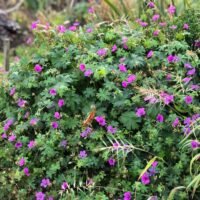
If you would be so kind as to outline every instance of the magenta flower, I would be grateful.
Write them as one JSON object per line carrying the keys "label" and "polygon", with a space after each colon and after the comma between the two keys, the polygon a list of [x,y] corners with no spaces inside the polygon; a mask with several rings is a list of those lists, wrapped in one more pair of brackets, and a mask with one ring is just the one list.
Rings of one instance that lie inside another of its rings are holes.
{"label": "magenta flower", "polygon": [[45,179],[42,179],[40,186],[44,188],[45,188],[51,185],[51,183],[49,179],[47,178],[43,178]]}
{"label": "magenta flower", "polygon": [[49,90],[50,95],[55,96],[57,93],[56,89],[52,88]]}
{"label": "magenta flower", "polygon": [[25,160],[26,159],[22,158],[18,161],[18,165],[21,167],[25,165]]}
{"label": "magenta flower", "polygon": [[130,74],[127,78],[127,82],[130,84],[134,82],[136,79],[136,75],[132,74]]}
{"label": "magenta flower", "polygon": [[112,46],[112,48],[111,52],[113,52],[113,53],[117,51],[117,45],[116,44]]}
{"label": "magenta flower", "polygon": [[142,175],[141,180],[142,184],[146,185],[150,183],[150,179],[148,173],[146,172]]}
{"label": "magenta flower", "polygon": [[26,105],[27,103],[28,102],[22,99],[19,99],[17,102],[18,106],[22,108],[24,108]]}
{"label": "magenta flower", "polygon": [[108,51],[104,48],[100,49],[97,51],[97,53],[98,55],[102,57],[106,56],[107,52]]}
{"label": "magenta flower", "polygon": [[96,11],[95,10],[93,7],[89,7],[91,8],[88,8],[88,13],[92,14]]}
{"label": "magenta flower", "polygon": [[168,8],[168,12],[171,16],[172,15],[176,12],[176,7],[171,4],[170,5]]}
{"label": "magenta flower", "polygon": [[168,62],[170,63],[174,63],[178,61],[180,59],[176,56],[170,55],[167,57]]}
{"label": "magenta flower", "polygon": [[125,88],[128,86],[128,82],[126,81],[122,81],[122,87]]}
{"label": "magenta flower", "polygon": [[153,167],[156,167],[158,165],[158,161],[154,161],[152,164]]}
{"label": "magenta flower", "polygon": [[51,196],[49,196],[47,200],[53,200],[55,199]]}
{"label": "magenta flower", "polygon": [[123,200],[131,200],[132,199],[131,194],[131,192],[127,191],[129,192],[125,192],[124,195]]}
{"label": "magenta flower", "polygon": [[200,88],[200,86],[198,85],[193,84],[189,87],[193,90],[199,90]]}
{"label": "magenta flower", "polygon": [[35,194],[36,200],[45,200],[45,194],[42,192],[36,192],[36,196]]}
{"label": "magenta flower", "polygon": [[35,73],[36,72],[40,73],[43,69],[41,65],[37,64],[34,66]]}
{"label": "magenta flower", "polygon": [[69,186],[67,182],[63,182],[61,186],[61,189],[65,191],[66,190],[70,187]]}
{"label": "magenta flower", "polygon": [[15,148],[18,149],[22,147],[22,145],[23,147],[22,142],[18,142],[15,144]]}
{"label": "magenta flower", "polygon": [[136,111],[136,115],[139,117],[145,116],[146,112],[145,113],[145,108],[143,107],[139,108],[137,108]]}
{"label": "magenta flower", "polygon": [[128,48],[127,44],[128,38],[127,37],[123,37],[122,40],[123,47],[126,51]]}
{"label": "magenta flower", "polygon": [[151,2],[151,0],[148,4],[149,9],[150,8],[154,8],[155,6],[154,2]]}
{"label": "magenta flower", "polygon": [[36,142],[34,140],[30,140],[32,141],[29,141],[28,145],[27,145],[29,149],[31,149],[35,147],[36,146]]}
{"label": "magenta flower", "polygon": [[26,176],[30,176],[29,169],[27,167],[23,169],[23,171]]}
{"label": "magenta flower", "polygon": [[112,158],[109,158],[108,162],[110,166],[115,166],[116,162],[116,160]]}
{"label": "magenta flower", "polygon": [[80,158],[84,158],[87,157],[87,152],[85,150],[81,150],[83,151],[80,151],[79,156]]}
{"label": "magenta flower", "polygon": [[150,50],[147,55],[147,58],[151,58],[153,56],[153,52],[154,51]]}
{"label": "magenta flower", "polygon": [[119,66],[118,67],[121,72],[127,72],[126,66],[123,64],[119,64]]}
{"label": "magenta flower", "polygon": [[120,143],[116,142],[117,143],[113,143],[113,148],[114,150],[118,150],[120,146]]}
{"label": "magenta flower", "polygon": [[38,24],[39,24],[39,23],[38,19],[37,21],[32,22],[31,27],[32,30],[36,29]]}
{"label": "magenta flower", "polygon": [[172,125],[173,127],[177,127],[179,124],[179,118],[177,118],[173,121]]}
{"label": "magenta flower", "polygon": [[139,24],[143,27],[149,26],[148,25],[148,23],[146,22],[141,22],[143,21],[139,22]]}
{"label": "magenta flower", "polygon": [[11,95],[9,96],[13,96],[15,94],[16,90],[16,88],[15,87],[11,89],[9,94]]}
{"label": "magenta flower", "polygon": [[173,30],[177,29],[177,26],[176,25],[172,25],[170,28]]}
{"label": "magenta flower", "polygon": [[100,126],[105,126],[106,125],[106,121],[104,117],[102,116],[99,116],[95,117],[95,119],[98,123]]}
{"label": "magenta flower", "polygon": [[89,127],[88,127],[79,135],[83,138],[86,138],[92,131],[93,130]]}
{"label": "magenta flower", "polygon": [[192,69],[193,68],[191,64],[189,63],[185,63],[184,66],[186,69]]}
{"label": "magenta flower", "polygon": [[86,68],[85,65],[86,64],[81,63],[79,67],[79,69],[83,72],[84,72]]}
{"label": "magenta flower", "polygon": [[71,31],[76,31],[77,29],[77,27],[73,25],[74,26],[70,26],[69,29]]}
{"label": "magenta flower", "polygon": [[93,73],[94,72],[90,69],[89,69],[85,71],[84,74],[85,77],[90,77]]}
{"label": "magenta flower", "polygon": [[152,19],[153,21],[157,21],[160,17],[160,15],[158,14],[154,14],[156,15],[153,15]]}
{"label": "magenta flower", "polygon": [[91,28],[87,28],[86,32],[89,33],[90,33],[94,30]]}
{"label": "magenta flower", "polygon": [[112,127],[114,126],[109,125],[107,128],[107,132],[112,134],[116,133],[117,129],[117,128]]}
{"label": "magenta flower", "polygon": [[161,22],[158,24],[162,27],[166,26],[168,24],[165,22]]}
{"label": "magenta flower", "polygon": [[58,107],[60,107],[60,108],[64,106],[65,102],[64,103],[64,99],[59,99],[58,103]]}
{"label": "magenta flower", "polygon": [[167,81],[171,80],[172,76],[171,74],[167,74],[166,76],[166,80],[169,80]]}
{"label": "magenta flower", "polygon": [[145,101],[149,101],[150,104],[154,104],[160,101],[155,97],[150,95],[146,96],[144,99]]}
{"label": "magenta flower", "polygon": [[196,69],[194,68],[190,70],[187,72],[187,75],[191,75],[191,76],[195,74],[196,73]]}
{"label": "magenta flower", "polygon": [[160,32],[160,30],[156,30],[153,32],[153,36],[158,36]]}
{"label": "magenta flower", "polygon": [[58,122],[55,121],[51,123],[51,125],[53,129],[57,129],[59,127]]}
{"label": "magenta flower", "polygon": [[191,104],[193,100],[192,96],[189,96],[189,95],[184,98],[186,104]]}
{"label": "magenta flower", "polygon": [[60,119],[61,117],[60,113],[58,112],[56,112],[55,111],[54,116],[56,119]]}
{"label": "magenta flower", "polygon": [[65,26],[61,25],[59,25],[57,29],[59,33],[63,33],[67,31],[66,30]]}
{"label": "magenta flower", "polygon": [[188,30],[189,29],[189,25],[185,23],[183,26],[183,29]]}
{"label": "magenta flower", "polygon": [[164,120],[164,116],[162,114],[158,114],[156,118],[157,123],[158,122],[161,122],[161,124]]}
{"label": "magenta flower", "polygon": [[2,133],[1,136],[2,139],[6,139],[7,137],[6,133]]}
{"label": "magenta flower", "polygon": [[12,142],[16,140],[16,135],[12,134],[8,137],[8,141]]}
{"label": "magenta flower", "polygon": [[30,125],[34,126],[35,125],[37,124],[39,120],[36,118],[32,118],[30,121]]}
{"label": "magenta flower", "polygon": [[200,147],[200,143],[196,140],[192,140],[191,143],[191,147],[192,149],[196,149]]}
{"label": "magenta flower", "polygon": [[193,78],[189,77],[185,77],[183,80],[184,83],[188,84],[191,80]]}
{"label": "magenta flower", "polygon": [[3,130],[6,132],[10,127],[13,123],[13,119],[8,119],[4,125]]}
{"label": "magenta flower", "polygon": [[163,91],[160,95],[161,99],[163,100],[165,105],[168,105],[174,101],[174,96],[164,92]]}

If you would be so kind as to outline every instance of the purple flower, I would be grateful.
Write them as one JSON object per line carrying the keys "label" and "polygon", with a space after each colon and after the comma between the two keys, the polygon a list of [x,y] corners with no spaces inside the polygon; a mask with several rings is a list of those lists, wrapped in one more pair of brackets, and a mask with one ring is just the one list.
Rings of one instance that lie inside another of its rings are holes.
{"label": "purple flower", "polygon": [[191,76],[195,74],[196,70],[195,68],[192,69],[187,72],[187,75],[191,75]]}
{"label": "purple flower", "polygon": [[187,135],[191,133],[191,131],[190,127],[184,127],[184,134]]}
{"label": "purple flower", "polygon": [[85,71],[84,74],[85,77],[90,77],[93,73],[94,72],[90,69],[89,69]]}
{"label": "purple flower", "polygon": [[141,107],[142,108],[137,108],[136,111],[136,115],[139,117],[145,116],[146,112],[145,113],[145,108]]}
{"label": "purple flower", "polygon": [[154,161],[152,164],[153,167],[156,167],[158,165],[158,161]]}
{"label": "purple flower", "polygon": [[92,132],[92,128],[88,127],[81,133],[81,137],[85,138],[86,137]]}
{"label": "purple flower", "polygon": [[179,124],[179,118],[177,118],[173,121],[172,125],[173,127],[177,127]]}
{"label": "purple flower", "polygon": [[154,104],[160,101],[155,97],[150,95],[148,97],[147,95],[144,99],[145,101],[149,101],[150,104]]}
{"label": "purple flower", "polygon": [[192,116],[192,120],[198,120],[196,119],[200,118],[200,114],[195,114]]}
{"label": "purple flower", "polygon": [[126,72],[127,70],[125,65],[123,64],[119,64],[119,66],[118,67],[121,72]]}
{"label": "purple flower", "polygon": [[160,32],[160,30],[156,30],[153,32],[153,36],[158,36]]}
{"label": "purple flower", "polygon": [[164,120],[164,116],[162,114],[158,114],[156,118],[157,123],[158,122],[161,122],[161,124]]}
{"label": "purple flower", "polygon": [[200,147],[200,143],[196,140],[192,140],[191,143],[191,148],[194,149],[198,149],[196,148]]}
{"label": "purple flower", "polygon": [[40,73],[43,69],[41,65],[37,64],[34,66],[35,73],[36,72]]}
{"label": "purple flower", "polygon": [[50,95],[55,96],[57,93],[56,89],[52,88],[49,90]]}
{"label": "purple flower", "polygon": [[61,117],[60,113],[58,112],[56,112],[55,111],[54,116],[56,119],[60,119]]}
{"label": "purple flower", "polygon": [[13,119],[8,119],[4,125],[4,127],[3,128],[5,132],[8,130],[13,123]]}
{"label": "purple flower", "polygon": [[189,87],[193,90],[199,90],[200,88],[200,86],[199,85],[195,85],[193,84]]}
{"label": "purple flower", "polygon": [[86,32],[89,33],[91,33],[93,31],[92,28],[87,28]]}
{"label": "purple flower", "polygon": [[143,27],[149,26],[148,25],[148,23],[146,22],[141,22],[143,21],[139,22],[139,24]]}
{"label": "purple flower", "polygon": [[128,86],[128,82],[126,81],[122,81],[122,87],[125,88]]}
{"label": "purple flower", "polygon": [[34,126],[35,125],[37,124],[39,120],[36,118],[32,118],[30,121],[30,125]]}
{"label": "purple flower", "polygon": [[172,15],[176,12],[176,7],[171,4],[170,5],[168,8],[168,12],[171,16]]}
{"label": "purple flower", "polygon": [[98,55],[102,57],[106,56],[107,52],[108,51],[104,48],[100,49],[97,51],[97,53]]}
{"label": "purple flower", "polygon": [[150,8],[154,8],[155,6],[154,2],[151,2],[151,0],[148,4],[149,9]]}
{"label": "purple flower", "polygon": [[59,99],[58,104],[58,105],[60,108],[64,106],[65,102],[64,103],[64,99]]}
{"label": "purple flower", "polygon": [[112,50],[111,50],[113,53],[117,51],[117,47],[116,44],[112,46]]}
{"label": "purple flower", "polygon": [[19,99],[17,102],[18,106],[22,108],[25,107],[25,106],[27,102],[28,101],[22,100],[24,99]]}
{"label": "purple flower", "polygon": [[106,125],[106,121],[104,117],[102,116],[99,116],[95,117],[95,119],[98,123],[100,126],[105,126]]}
{"label": "purple flower", "polygon": [[30,112],[27,111],[24,116],[25,120],[26,118],[27,120],[30,115]]}
{"label": "purple flower", "polygon": [[32,30],[36,29],[39,22],[38,20],[33,22],[32,21],[31,28]]}
{"label": "purple flower", "polygon": [[77,27],[73,25],[74,26],[70,26],[69,29],[71,31],[76,31],[77,29]]}
{"label": "purple flower", "polygon": [[61,189],[65,191],[66,190],[70,187],[69,186],[67,182],[63,182],[61,186]]}
{"label": "purple flower", "polygon": [[36,146],[36,142],[34,140],[30,140],[32,141],[29,141],[28,145],[27,145],[29,149],[31,149],[35,147]]}
{"label": "purple flower", "polygon": [[93,7],[89,7],[91,8],[88,8],[88,13],[92,14],[96,11],[95,10]]}
{"label": "purple flower", "polygon": [[127,191],[129,192],[125,192],[124,195],[123,200],[131,200],[132,196],[131,198],[131,192]]}
{"label": "purple flower", "polygon": [[53,200],[55,199],[51,196],[49,196],[47,200]]}
{"label": "purple flower", "polygon": [[150,50],[147,55],[147,58],[151,58],[153,56],[153,52],[154,51]]}
{"label": "purple flower", "polygon": [[67,145],[67,141],[66,140],[62,140],[60,143],[61,148],[62,147],[66,147]]}
{"label": "purple flower", "polygon": [[166,26],[168,24],[165,22],[161,22],[158,24],[162,27]]}
{"label": "purple flower", "polygon": [[168,62],[170,63],[174,63],[178,61],[180,59],[176,56],[170,55],[167,57]]}
{"label": "purple flower", "polygon": [[45,200],[45,194],[42,192],[36,192],[36,196],[35,194],[36,198],[36,200]]}
{"label": "purple flower", "polygon": [[22,142],[18,142],[15,144],[15,148],[19,149],[20,148],[22,147]]}
{"label": "purple flower", "polygon": [[153,15],[152,19],[153,21],[157,21],[160,17],[160,15],[158,14],[154,14],[156,15]]}
{"label": "purple flower", "polygon": [[2,139],[6,139],[7,137],[6,133],[2,133],[1,136]]}
{"label": "purple flower", "polygon": [[174,101],[174,96],[164,92],[163,91],[160,95],[160,96],[163,101],[165,105],[168,105]]}
{"label": "purple flower", "polygon": [[85,65],[86,64],[81,63],[79,67],[79,69],[83,72],[84,72],[86,68]]}
{"label": "purple flower", "polygon": [[189,26],[186,22],[183,26],[183,29],[188,30],[189,28]]}
{"label": "purple flower", "polygon": [[67,31],[66,30],[65,26],[61,25],[59,25],[57,29],[59,33],[63,33]]}
{"label": "purple flower", "polygon": [[188,83],[189,83],[192,78],[190,77],[185,77],[183,80],[183,82],[187,84]]}
{"label": "purple flower", "polygon": [[116,162],[116,160],[112,158],[109,158],[108,162],[110,166],[115,166]]}
{"label": "purple flower", "polygon": [[8,141],[12,142],[15,141],[16,137],[14,134],[12,134],[8,137]]}
{"label": "purple flower", "polygon": [[130,84],[134,82],[136,80],[136,76],[134,74],[130,74],[127,78],[127,82]]}
{"label": "purple flower", "polygon": [[113,148],[114,150],[118,150],[120,146],[120,143],[116,142],[117,143],[113,143]]}
{"label": "purple flower", "polygon": [[44,188],[45,188],[51,185],[51,183],[49,179],[47,178],[43,178],[45,179],[42,179],[40,186]]}
{"label": "purple flower", "polygon": [[26,176],[30,176],[29,169],[27,167],[23,169],[23,171]]}
{"label": "purple flower", "polygon": [[189,95],[184,98],[186,104],[191,104],[193,100],[192,96],[189,96]]}
{"label": "purple flower", "polygon": [[13,96],[15,94],[16,90],[15,86],[13,89],[12,87],[9,94],[11,95],[9,96]]}
{"label": "purple flower", "polygon": [[171,74],[167,74],[166,76],[166,80],[169,80],[167,81],[171,80],[172,77]]}
{"label": "purple flower", "polygon": [[186,69],[192,69],[193,68],[190,63],[185,63],[184,66]]}
{"label": "purple flower", "polygon": [[87,152],[85,150],[81,150],[83,151],[80,151],[79,156],[80,158],[84,158],[87,157]]}
{"label": "purple flower", "polygon": [[117,130],[117,128],[112,127],[114,126],[109,125],[107,128],[107,132],[113,134],[115,134]]}
{"label": "purple flower", "polygon": [[142,175],[141,180],[142,184],[146,185],[150,183],[150,179],[148,173],[146,172]]}
{"label": "purple flower", "polygon": [[183,124],[184,122],[184,125],[189,126],[191,126],[189,125],[193,122],[192,121],[190,117],[188,117],[184,120]]}
{"label": "purple flower", "polygon": [[51,125],[53,129],[57,129],[59,127],[58,122],[55,121],[51,123]]}
{"label": "purple flower", "polygon": [[18,165],[21,167],[25,165],[25,160],[26,159],[22,158],[18,161]]}

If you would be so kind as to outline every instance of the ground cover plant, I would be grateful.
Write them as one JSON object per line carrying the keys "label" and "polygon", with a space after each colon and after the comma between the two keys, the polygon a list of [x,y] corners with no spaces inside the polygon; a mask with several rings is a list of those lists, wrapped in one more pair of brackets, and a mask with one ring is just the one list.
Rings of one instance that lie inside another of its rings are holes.
{"label": "ground cover plant", "polygon": [[[0,199],[35,199],[40,200],[49,199],[73,199],[96,200],[119,199],[127,200],[134,199],[140,200],[147,199],[198,199],[200,178],[199,169],[199,126],[200,122],[199,91],[200,87],[199,60],[199,47],[198,34],[192,34],[190,26],[195,22],[196,18],[174,18],[175,7],[171,4],[168,9],[168,20],[162,21],[158,13],[154,13],[154,8],[152,3],[146,16],[131,22],[125,20],[80,27],[77,22],[67,28],[63,24],[55,28],[37,21],[31,25],[35,33],[35,39],[32,45],[36,49],[31,58],[25,56],[12,67],[8,79],[1,88],[0,105],[1,134],[0,143]],[[93,10],[88,11],[93,16]]]}

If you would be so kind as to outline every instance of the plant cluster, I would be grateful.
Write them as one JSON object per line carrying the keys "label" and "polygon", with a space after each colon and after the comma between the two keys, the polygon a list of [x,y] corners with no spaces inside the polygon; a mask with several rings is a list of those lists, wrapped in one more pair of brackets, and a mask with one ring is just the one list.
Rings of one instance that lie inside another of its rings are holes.
{"label": "plant cluster", "polygon": [[34,48],[38,49],[31,58],[22,57],[20,61],[13,66],[7,81],[2,89],[0,99],[1,124],[0,153],[0,182],[1,188],[0,199],[34,199],[41,200],[64,199],[104,200],[111,199],[136,200],[151,199],[188,199],[192,197],[197,200],[199,196],[199,150],[200,144],[198,140],[200,131],[199,84],[200,77],[199,70],[200,63],[198,53],[199,45],[195,48],[184,40],[191,31],[190,25],[183,21],[177,26],[173,18],[176,8],[171,4],[169,11],[170,18],[167,22],[160,19],[159,13],[152,13],[149,23],[140,18],[135,22],[119,21],[108,24],[81,27],[76,23],[67,29],[63,24],[55,28],[35,22],[31,26],[35,33]]}

